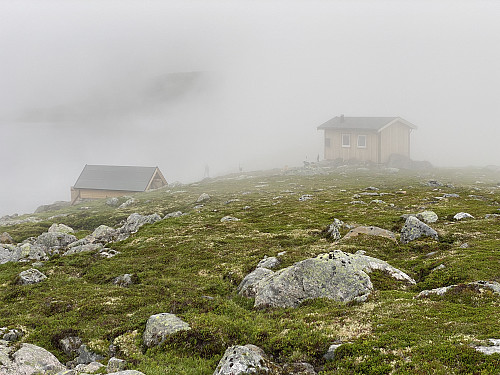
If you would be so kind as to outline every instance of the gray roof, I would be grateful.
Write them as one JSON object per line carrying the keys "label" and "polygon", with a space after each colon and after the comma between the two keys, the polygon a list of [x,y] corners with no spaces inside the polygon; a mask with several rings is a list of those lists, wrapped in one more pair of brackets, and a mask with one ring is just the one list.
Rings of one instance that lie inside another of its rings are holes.
{"label": "gray roof", "polygon": [[324,123],[317,128],[320,129],[354,129],[371,130],[378,131],[393,121],[397,119],[406,125],[412,128],[417,128],[413,125],[399,117],[351,117],[337,116]]}
{"label": "gray roof", "polygon": [[157,167],[118,166],[97,165],[85,165],[85,166],[73,188],[80,189],[117,190],[122,191],[135,191],[133,192],[145,191],[155,172]]}

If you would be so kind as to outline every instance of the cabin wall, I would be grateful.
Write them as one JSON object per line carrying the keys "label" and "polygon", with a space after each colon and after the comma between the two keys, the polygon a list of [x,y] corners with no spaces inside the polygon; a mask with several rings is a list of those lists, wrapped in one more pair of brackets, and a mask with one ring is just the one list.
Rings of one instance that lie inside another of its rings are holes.
{"label": "cabin wall", "polygon": [[381,148],[381,162],[385,163],[388,161],[391,154],[397,154],[405,156],[410,158],[410,128],[404,124],[396,122],[392,125],[384,129],[380,132]]}
{"label": "cabin wall", "polygon": [[[379,141],[378,134],[373,132],[353,129],[348,130],[326,129],[325,132],[325,147],[324,158],[327,160],[332,160],[341,159],[345,161],[348,160],[355,160],[365,162],[378,162],[378,143]],[[350,147],[342,147],[342,134],[350,134]],[[366,135],[366,148],[358,147],[358,146],[358,135]]]}
{"label": "cabin wall", "polygon": [[137,193],[132,191],[125,191],[103,190],[81,189],[73,189],[72,187],[71,194],[72,201],[74,201],[76,197],[79,200],[84,200],[89,199],[87,200],[101,199],[113,197],[118,197],[122,196]]}

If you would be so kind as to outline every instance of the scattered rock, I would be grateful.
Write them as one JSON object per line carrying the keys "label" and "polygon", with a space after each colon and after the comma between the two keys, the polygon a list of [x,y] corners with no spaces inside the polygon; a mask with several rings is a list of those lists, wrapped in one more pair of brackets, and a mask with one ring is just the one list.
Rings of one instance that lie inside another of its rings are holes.
{"label": "scattered rock", "polygon": [[436,180],[431,180],[427,181],[424,185],[430,187],[440,187],[445,186],[442,183]]}
{"label": "scattered rock", "polygon": [[145,374],[139,371],[133,370],[123,370],[125,371],[121,371],[110,373],[106,374],[108,375],[145,375]]}
{"label": "scattered rock", "polygon": [[317,375],[316,371],[315,371],[313,366],[311,364],[304,362],[296,362],[298,363],[284,364],[283,367],[282,374],[305,375]]}
{"label": "scattered rock", "polygon": [[441,270],[446,268],[447,267],[443,264],[440,264],[440,265],[432,269],[431,272],[433,272]]}
{"label": "scattered rock", "polygon": [[474,217],[468,213],[464,212],[461,212],[454,215],[453,219],[459,221],[457,220],[469,219],[473,219]]}
{"label": "scattered rock", "polygon": [[126,274],[118,276],[114,279],[113,280],[113,284],[114,284],[121,287],[128,287],[131,285],[135,284],[137,281],[137,275],[133,274]]}
{"label": "scattered rock", "polygon": [[239,221],[241,220],[235,217],[231,216],[227,215],[229,216],[225,216],[219,220],[222,222],[226,222]]}
{"label": "scattered rock", "polygon": [[475,347],[476,350],[487,355],[496,354],[500,353],[500,339],[488,339],[491,344],[490,346],[479,346]]}
{"label": "scattered rock", "polygon": [[411,216],[407,218],[405,223],[401,231],[401,235],[400,239],[401,243],[405,244],[409,242],[417,239],[423,236],[426,237],[430,237],[438,241],[438,235],[436,231],[415,217]]}
{"label": "scattered rock", "polygon": [[119,205],[119,199],[117,197],[113,197],[106,200],[106,205],[113,207],[115,207]]}
{"label": "scattered rock", "polygon": [[436,295],[441,296],[453,289],[457,289],[466,288],[478,290],[486,288],[490,290],[494,293],[500,295],[500,283],[496,282],[480,281],[476,281],[478,282],[474,282],[463,284],[454,285],[443,287],[437,288],[429,290],[425,290],[419,293],[415,298],[422,298],[427,297],[431,295]]}
{"label": "scattered rock", "polygon": [[299,199],[299,201],[302,201],[300,202],[312,199],[313,196],[309,194],[306,194],[302,195]]}
{"label": "scattered rock", "polygon": [[81,345],[82,345],[82,341],[79,337],[75,336],[69,336],[59,340],[59,346],[63,352],[67,355],[69,355],[72,353],[77,352]]}
{"label": "scattered rock", "polygon": [[180,211],[176,211],[174,212],[168,213],[163,219],[173,218],[182,216],[184,214]]}
{"label": "scattered rock", "polygon": [[10,342],[13,342],[19,340],[24,334],[21,330],[15,329],[11,329],[3,335],[3,340]]}
{"label": "scattered rock", "polygon": [[212,375],[234,375],[258,373],[259,374],[274,374],[272,365],[268,360],[263,351],[259,347],[249,344],[248,345],[242,346],[237,345],[229,347],[225,352],[216,369]]}
{"label": "scattered rock", "polygon": [[471,246],[467,243],[464,243],[460,245],[460,248],[468,248]]}
{"label": "scattered rock", "polygon": [[96,228],[90,236],[90,238],[94,241],[95,241],[102,243],[107,243],[112,242],[118,237],[119,231],[105,225],[100,225],[100,226]]}
{"label": "scattered rock", "polygon": [[335,351],[338,350],[336,349],[342,345],[343,344],[331,344],[329,348],[327,352],[327,353],[324,354],[323,358],[328,361],[330,361],[334,360],[335,356]]}
{"label": "scattered rock", "polygon": [[380,270],[399,280],[414,284],[414,280],[401,271],[378,259],[359,254],[350,254],[337,250],[298,262],[291,266],[270,274],[262,279],[253,286],[255,291],[255,307],[269,306],[274,307],[296,307],[305,300],[322,297],[342,302],[357,301],[361,302],[366,300],[373,288],[370,278],[367,274],[373,270]]}
{"label": "scattered rock", "polygon": [[323,231],[323,233],[326,237],[335,241],[338,241],[341,237],[340,231],[339,230],[339,226],[337,222],[335,220],[334,222],[326,227]]}
{"label": "scattered rock", "polygon": [[354,205],[356,204],[360,204],[362,205],[367,204],[367,203],[361,200],[354,200],[349,203]]}
{"label": "scattered rock", "polygon": [[168,335],[169,335],[182,330],[191,330],[189,324],[183,321],[174,314],[166,313],[162,313],[153,315],[148,319],[143,336],[143,342],[148,347],[156,346],[162,343]]}
{"label": "scattered rock", "polygon": [[198,198],[196,201],[196,203],[201,203],[209,201],[211,199],[210,195],[206,193],[202,193]]}
{"label": "scattered rock", "polygon": [[379,188],[371,186],[368,187],[363,190],[370,191],[379,191]]}
{"label": "scattered rock", "polygon": [[255,297],[256,291],[256,285],[267,276],[274,274],[274,272],[267,268],[258,267],[253,271],[247,275],[245,277],[241,282],[238,287],[238,293],[243,296],[251,298]]}
{"label": "scattered rock", "polygon": [[121,209],[126,208],[134,204],[137,201],[133,198],[130,198],[128,199],[117,208]]}
{"label": "scattered rock", "polygon": [[48,232],[42,234],[35,240],[34,244],[39,246],[46,251],[52,251],[61,249],[65,248],[70,244],[78,240],[74,235],[57,232]]}
{"label": "scattered rock", "polygon": [[425,211],[418,213],[416,216],[418,219],[428,224],[436,222],[438,219],[438,215],[433,211]]}
{"label": "scattered rock", "polygon": [[89,350],[85,344],[81,344],[83,345],[80,345],[77,351],[78,355],[75,359],[76,363],[79,364],[88,364],[102,360],[104,357]]}
{"label": "scattered rock", "polygon": [[459,194],[450,193],[446,193],[441,197],[446,198],[458,198],[460,197]]}
{"label": "scattered rock", "polygon": [[83,252],[89,252],[96,251],[100,250],[103,246],[99,243],[90,243],[92,244],[87,244],[75,246],[71,246],[67,251],[63,253],[63,256],[66,256],[75,254]]}
{"label": "scattered rock", "polygon": [[109,359],[107,366],[107,372],[109,373],[126,370],[125,369],[127,363],[125,360],[116,358],[117,357],[113,357]]}
{"label": "scattered rock", "polygon": [[500,218],[500,214],[486,214],[485,217],[485,219],[496,218]]}
{"label": "scattered rock", "polygon": [[48,230],[49,233],[64,233],[68,234],[70,233],[74,233],[74,229],[64,224],[57,224],[55,223],[51,225],[51,226]]}
{"label": "scattered rock", "polygon": [[263,259],[258,263],[257,268],[262,268],[273,269],[276,267],[280,264],[280,260],[278,258],[274,257],[269,257],[265,256],[264,259]]}
{"label": "scattered rock", "polygon": [[389,239],[393,241],[397,241],[394,233],[388,230],[373,226],[359,226],[352,229],[343,237],[343,240],[349,239],[358,236],[359,234],[363,234],[377,236]]}
{"label": "scattered rock", "polygon": [[146,215],[144,216],[137,213],[132,213],[127,219],[124,225],[120,228],[120,232],[129,234],[134,233],[138,231],[140,227],[146,224],[152,224],[162,219],[161,218],[160,215],[156,214]]}
{"label": "scattered rock", "polygon": [[75,367],[75,369],[79,374],[84,373],[88,373],[92,374],[98,371],[102,368],[106,366],[98,362],[91,362],[88,364],[80,364]]}
{"label": "scattered rock", "polygon": [[11,244],[15,242],[13,240],[9,233],[5,232],[4,231],[1,235],[0,233],[0,244]]}
{"label": "scattered rock", "polygon": [[386,202],[382,200],[378,199],[377,199],[370,201],[370,203],[379,204],[385,204]]}
{"label": "scattered rock", "polygon": [[34,268],[32,268],[25,271],[23,271],[18,275],[16,283],[20,285],[26,285],[38,283],[44,281],[48,277],[38,270]]}

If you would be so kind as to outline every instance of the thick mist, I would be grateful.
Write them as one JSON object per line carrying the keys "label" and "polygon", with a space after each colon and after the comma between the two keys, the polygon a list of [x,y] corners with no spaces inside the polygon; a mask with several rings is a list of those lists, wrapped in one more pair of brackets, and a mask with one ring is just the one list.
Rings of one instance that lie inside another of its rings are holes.
{"label": "thick mist", "polygon": [[303,160],[314,160],[323,153],[322,135],[315,127],[335,116],[400,116],[419,127],[412,134],[412,159],[427,160],[438,166],[457,166],[499,164],[500,114],[500,26],[498,1],[125,1],[21,1],[0,1],[0,215],[33,211],[39,205],[70,198],[70,190],[85,164],[103,164],[159,166],[168,181],[190,182],[203,178],[205,165],[209,165],[211,175],[301,164]]}

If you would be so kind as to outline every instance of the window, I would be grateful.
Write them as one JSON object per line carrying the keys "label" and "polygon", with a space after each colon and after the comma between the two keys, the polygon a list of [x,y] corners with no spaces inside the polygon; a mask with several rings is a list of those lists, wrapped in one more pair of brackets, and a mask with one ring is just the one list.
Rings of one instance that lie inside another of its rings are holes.
{"label": "window", "polygon": [[325,147],[328,148],[330,147],[330,138],[325,138]]}
{"label": "window", "polygon": [[342,147],[350,147],[350,134],[342,134]]}
{"label": "window", "polygon": [[357,142],[357,147],[360,148],[366,148],[366,135],[358,135]]}

